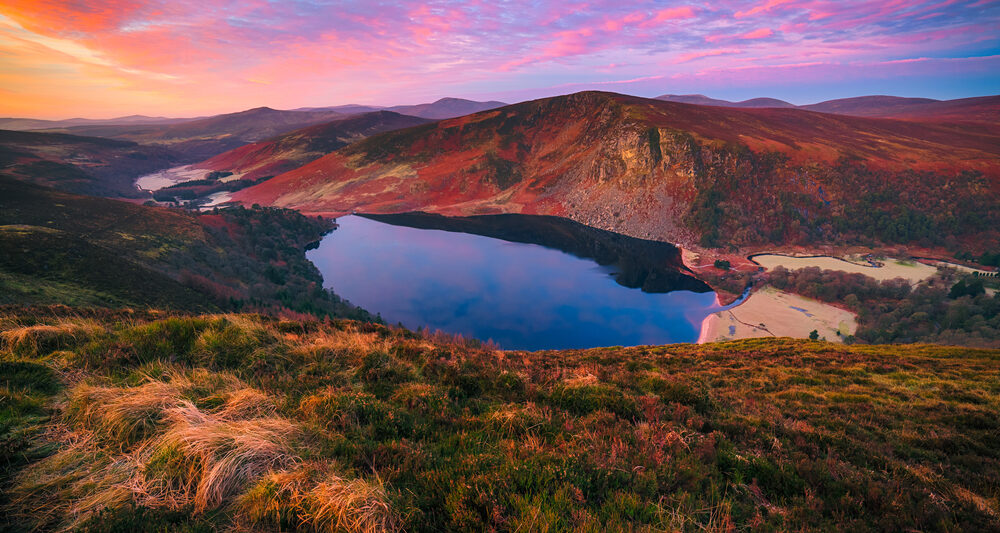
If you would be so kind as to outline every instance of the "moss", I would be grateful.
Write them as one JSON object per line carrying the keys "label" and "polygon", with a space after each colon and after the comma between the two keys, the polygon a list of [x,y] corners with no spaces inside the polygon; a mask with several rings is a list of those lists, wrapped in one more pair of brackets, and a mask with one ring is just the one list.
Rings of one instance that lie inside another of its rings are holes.
{"label": "moss", "polygon": [[554,405],[571,412],[582,415],[587,414],[600,410],[605,410],[626,418],[635,418],[638,414],[638,410],[634,400],[612,385],[599,385],[565,386],[561,385],[554,388],[549,396],[549,401]]}

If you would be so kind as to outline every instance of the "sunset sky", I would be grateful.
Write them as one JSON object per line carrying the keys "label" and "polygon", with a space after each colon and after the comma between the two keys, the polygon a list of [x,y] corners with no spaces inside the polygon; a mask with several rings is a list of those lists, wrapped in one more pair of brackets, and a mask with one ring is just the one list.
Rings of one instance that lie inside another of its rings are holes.
{"label": "sunset sky", "polygon": [[802,104],[833,98],[870,94],[952,98],[1000,93],[1000,0],[872,1],[770,0],[694,2],[637,2],[610,0],[575,2],[398,0],[394,2],[219,0],[95,0],[83,2],[43,0],[4,0],[0,5],[0,116],[103,118],[131,114],[190,116],[228,112],[264,105],[281,109],[353,103],[389,105],[425,102],[446,96],[514,101],[597,88],[642,96],[694,93],[729,99],[771,96]]}

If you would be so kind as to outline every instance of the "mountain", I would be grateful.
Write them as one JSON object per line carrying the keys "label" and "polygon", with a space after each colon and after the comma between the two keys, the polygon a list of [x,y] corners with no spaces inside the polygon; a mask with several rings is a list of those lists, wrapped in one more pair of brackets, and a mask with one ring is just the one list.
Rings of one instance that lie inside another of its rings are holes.
{"label": "mountain", "polygon": [[978,122],[992,124],[1000,123],[1000,95],[942,101],[923,98],[906,98],[890,96],[868,96],[833,100],[800,107],[803,109],[827,113],[833,113],[857,116],[956,122]]}
{"label": "mountain", "polygon": [[694,95],[668,95],[657,96],[655,99],[660,100],[680,103],[724,107],[751,108],[792,108],[797,106],[784,101],[772,98],[756,98],[739,102],[735,102],[724,100],[710,98],[706,96],[698,94]]}
{"label": "mountain", "polygon": [[497,108],[508,105],[502,102],[494,101],[480,102],[456,98],[443,98],[432,103],[413,105],[391,106],[387,110],[402,114],[437,120],[456,117]]}
{"label": "mountain", "polygon": [[147,124],[161,124],[178,123],[197,119],[186,118],[149,117],[141,115],[132,115],[108,119],[93,119],[77,118],[62,120],[47,120],[20,118],[0,118],[0,129],[20,131],[44,129],[54,129],[88,125],[124,125]]}
{"label": "mountain", "polygon": [[430,120],[386,111],[374,111],[304,128],[263,141],[253,143],[225,152],[205,161],[191,165],[195,168],[235,173],[244,179],[251,180],[279,174],[303,165],[351,143],[378,133],[424,124]]}
{"label": "mountain", "polygon": [[456,98],[443,98],[434,102],[414,105],[399,105],[390,107],[370,106],[353,104],[325,107],[311,107],[301,108],[297,110],[309,111],[327,110],[347,114],[367,113],[380,110],[392,111],[400,114],[436,120],[456,117],[501,107],[508,104],[496,101],[481,102]]}
{"label": "mountain", "polygon": [[512,213],[556,215],[636,237],[715,246],[847,241],[869,237],[892,242],[943,242],[944,238],[971,239],[981,231],[983,246],[994,238],[998,213],[996,195],[1000,181],[1000,130],[970,131],[951,125],[831,115],[796,109],[738,109],[675,103],[600,92],[586,92],[528,102],[370,137],[234,195],[237,201],[294,208],[311,213],[394,213],[419,210],[454,215]]}
{"label": "mountain", "polygon": [[220,115],[176,124],[128,125],[92,125],[63,128],[58,131],[74,134],[131,141],[146,144],[166,146],[182,154],[186,162],[200,161],[245,144],[262,140],[307,126],[344,117],[340,112],[326,110],[314,111],[285,111],[261,107],[240,112]]}
{"label": "mountain", "polygon": [[372,106],[353,104],[345,104],[347,105],[342,105],[322,107],[306,107],[294,109],[296,111],[322,111],[324,110],[333,111],[347,115],[355,114],[368,113],[385,109],[387,108],[376,106]]}
{"label": "mountain", "polygon": [[145,146],[132,142],[64,134],[0,130],[0,174],[74,193],[102,196],[137,198],[147,196],[135,188],[133,182],[136,177],[176,164],[182,157],[177,153],[161,146]]}
{"label": "mountain", "polygon": [[708,106],[740,108],[794,108],[825,113],[877,118],[891,118],[911,120],[962,123],[974,122],[978,123],[995,124],[1000,123],[1000,95],[960,99],[943,101],[925,98],[910,98],[880,95],[865,96],[831,100],[809,105],[797,106],[781,100],[770,98],[756,98],[739,102],[715,99],[701,95],[662,95],[655,99],[666,101]]}

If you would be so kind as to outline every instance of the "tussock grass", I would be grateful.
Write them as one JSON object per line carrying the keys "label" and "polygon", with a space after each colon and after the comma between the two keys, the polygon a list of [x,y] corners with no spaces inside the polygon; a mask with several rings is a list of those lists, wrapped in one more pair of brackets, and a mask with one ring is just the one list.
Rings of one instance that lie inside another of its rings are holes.
{"label": "tussock grass", "polygon": [[37,324],[10,328],[0,332],[0,346],[11,351],[16,355],[27,357],[36,357],[45,356],[54,351],[67,349],[87,341],[103,332],[104,328],[94,321],[85,319],[61,319],[52,324]]}
{"label": "tussock grass", "polygon": [[164,505],[174,508],[192,503],[196,513],[217,507],[254,480],[273,470],[284,469],[298,461],[290,449],[289,441],[297,432],[295,425],[282,418],[228,419],[220,414],[204,413],[189,402],[167,410],[168,429],[161,437],[150,441],[136,452],[135,456],[144,474],[131,486],[141,503],[155,507]]}
{"label": "tussock grass", "polygon": [[238,502],[239,514],[244,523],[268,525],[274,527],[294,527],[301,530],[333,533],[338,532],[374,533],[398,531],[400,527],[399,517],[391,510],[385,490],[381,480],[368,481],[360,479],[347,480],[314,467],[272,474],[262,480],[244,495]]}

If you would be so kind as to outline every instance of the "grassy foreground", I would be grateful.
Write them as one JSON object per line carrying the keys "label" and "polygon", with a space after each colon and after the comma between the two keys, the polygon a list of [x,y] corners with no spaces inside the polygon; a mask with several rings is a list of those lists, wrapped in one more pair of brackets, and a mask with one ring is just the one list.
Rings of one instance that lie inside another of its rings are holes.
{"label": "grassy foreground", "polygon": [[186,316],[120,311],[84,312],[53,308],[0,310],[0,510],[5,530],[160,531],[298,530],[313,531],[566,531],[868,531],[987,531],[1000,529],[1000,351],[925,346],[846,346],[784,339],[739,341],[722,344],[505,353],[477,343],[345,320],[291,322],[251,315]]}

